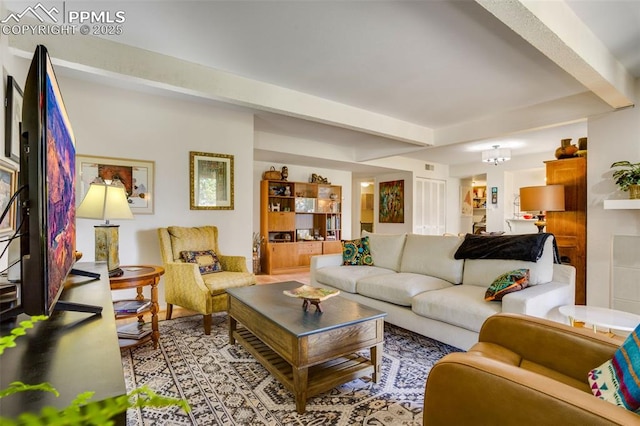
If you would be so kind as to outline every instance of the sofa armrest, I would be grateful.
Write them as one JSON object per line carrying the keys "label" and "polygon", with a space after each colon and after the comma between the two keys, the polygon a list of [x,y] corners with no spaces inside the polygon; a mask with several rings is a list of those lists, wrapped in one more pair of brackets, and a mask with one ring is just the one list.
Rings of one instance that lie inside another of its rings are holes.
{"label": "sofa armrest", "polygon": [[588,372],[608,360],[612,358],[619,346],[620,342],[602,334],[595,333],[590,329],[577,328],[549,320],[522,315],[501,313],[490,317],[484,322],[479,335],[479,342],[491,343],[505,348],[517,354],[528,361],[532,362],[563,374],[586,384]]}
{"label": "sofa armrest", "polygon": [[502,302],[502,312],[517,313],[544,318],[549,317],[551,312],[557,307],[575,303],[575,267],[567,265],[558,265],[554,264],[554,273],[552,282],[532,286],[518,292],[510,293],[504,296]]}
{"label": "sofa armrest", "polygon": [[336,254],[330,254],[324,255],[312,256],[310,262],[310,285],[318,285],[316,278],[315,272],[319,269],[330,266],[338,266],[342,265],[343,259],[341,252]]}
{"label": "sofa armrest", "polygon": [[[454,353],[446,356],[436,363],[429,373],[425,391],[423,420],[424,426],[467,424],[522,424],[589,425],[634,424],[638,423],[638,415],[597,398],[587,391],[583,391],[536,373],[486,357],[468,353]],[[574,356],[578,357],[583,354],[577,352]]]}
{"label": "sofa armrest", "polygon": [[221,265],[223,271],[238,272],[249,272],[247,268],[246,257],[244,256],[239,256],[217,255]]}
{"label": "sofa armrest", "polygon": [[164,264],[165,272],[164,276],[165,284],[165,298],[167,303],[179,305],[185,308],[199,312],[207,312],[210,299],[210,292],[204,283],[197,264],[193,263],[175,262],[169,262]]}

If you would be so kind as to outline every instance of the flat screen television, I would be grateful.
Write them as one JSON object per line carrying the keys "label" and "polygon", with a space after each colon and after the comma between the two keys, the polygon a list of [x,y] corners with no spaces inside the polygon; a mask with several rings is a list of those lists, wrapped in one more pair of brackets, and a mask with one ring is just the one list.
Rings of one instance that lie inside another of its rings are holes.
{"label": "flat screen television", "polygon": [[20,211],[23,229],[20,236],[21,264],[21,311],[29,315],[49,315],[55,310],[72,310],[99,313],[100,307],[76,304],[59,300],[69,273],[76,272],[73,268],[76,259],[75,186],[75,139],[52,64],[45,46],[39,45],[35,51],[24,87],[22,118],[20,168],[19,182],[22,189],[20,196]]}

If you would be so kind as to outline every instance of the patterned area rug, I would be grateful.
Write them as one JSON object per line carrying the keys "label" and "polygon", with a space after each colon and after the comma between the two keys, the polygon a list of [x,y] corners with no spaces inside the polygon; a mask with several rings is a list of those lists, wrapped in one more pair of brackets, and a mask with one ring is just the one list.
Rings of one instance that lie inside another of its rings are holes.
{"label": "patterned area rug", "polygon": [[381,380],[376,384],[366,377],[352,381],[308,400],[305,415],[296,414],[294,397],[246,351],[240,345],[230,346],[228,342],[227,315],[214,316],[211,336],[204,335],[201,316],[186,317],[160,322],[160,347],[155,351],[151,342],[124,352],[122,358],[128,391],[145,384],[161,395],[186,399],[193,410],[188,414],[177,408],[129,410],[127,417],[127,426],[156,425],[404,425],[421,425],[425,381],[432,365],[443,356],[458,349],[385,323],[385,334]]}

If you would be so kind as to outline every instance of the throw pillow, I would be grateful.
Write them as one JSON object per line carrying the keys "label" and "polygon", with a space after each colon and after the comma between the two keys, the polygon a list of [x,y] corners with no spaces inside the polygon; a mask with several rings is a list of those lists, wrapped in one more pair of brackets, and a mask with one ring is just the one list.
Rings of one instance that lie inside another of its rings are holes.
{"label": "throw pillow", "polygon": [[529,278],[529,269],[516,269],[503,274],[496,278],[487,290],[485,294],[485,301],[501,301],[504,295],[524,289],[528,286]]}
{"label": "throw pillow", "polygon": [[203,251],[184,251],[180,252],[181,259],[185,262],[190,263],[197,263],[201,274],[206,274],[210,273],[221,272],[222,268],[218,258],[215,252],[211,250],[205,250]]}
{"label": "throw pillow", "polygon": [[626,339],[624,343],[614,352],[614,357],[588,373],[588,380],[593,394],[597,397],[640,414],[640,361],[640,348],[639,325]]}
{"label": "throw pillow", "polygon": [[370,251],[369,238],[366,236],[359,239],[351,240],[342,240],[343,265],[362,265],[373,266],[373,260]]}

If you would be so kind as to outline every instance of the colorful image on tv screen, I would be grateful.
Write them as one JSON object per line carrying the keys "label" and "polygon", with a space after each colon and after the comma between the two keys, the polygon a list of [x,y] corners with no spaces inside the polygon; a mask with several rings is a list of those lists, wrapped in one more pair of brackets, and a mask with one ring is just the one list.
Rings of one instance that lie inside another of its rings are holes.
{"label": "colorful image on tv screen", "polygon": [[49,74],[47,74],[46,85],[47,94],[46,113],[47,128],[46,133],[46,141],[47,229],[48,245],[47,260],[48,290],[49,304],[55,298],[75,260],[75,242],[76,238],[75,219],[75,146],[73,136],[60,95]]}

